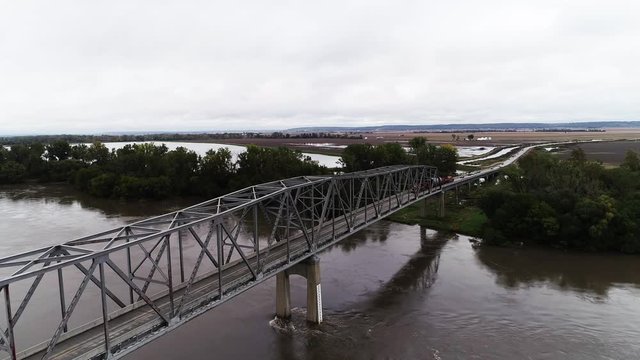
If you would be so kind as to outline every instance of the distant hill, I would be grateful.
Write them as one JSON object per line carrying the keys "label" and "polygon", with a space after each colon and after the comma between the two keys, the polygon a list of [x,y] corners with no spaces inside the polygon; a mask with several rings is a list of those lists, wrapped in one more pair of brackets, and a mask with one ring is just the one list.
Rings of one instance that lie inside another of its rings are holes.
{"label": "distant hill", "polygon": [[551,130],[596,130],[608,128],[640,128],[640,121],[600,121],[598,122],[542,123],[499,123],[477,124],[449,124],[427,125],[391,125],[371,126],[349,127],[302,127],[287,129],[286,132],[374,132],[385,131],[389,132],[400,131],[433,131],[437,132],[458,131],[507,131],[511,130],[520,131]]}

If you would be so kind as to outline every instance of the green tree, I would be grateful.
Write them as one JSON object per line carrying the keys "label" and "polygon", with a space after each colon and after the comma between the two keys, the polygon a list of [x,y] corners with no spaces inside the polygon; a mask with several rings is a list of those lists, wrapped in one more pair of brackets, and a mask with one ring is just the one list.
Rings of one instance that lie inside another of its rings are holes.
{"label": "green tree", "polygon": [[507,168],[505,172],[507,179],[495,188],[482,194],[479,204],[489,219],[484,233],[489,243],[504,244],[515,241],[532,242],[558,247],[595,251],[614,250],[628,252],[640,252],[640,227],[636,219],[640,217],[640,173],[633,172],[627,167],[605,169],[601,164],[586,160],[577,152],[566,162],[544,152],[533,152],[519,160],[518,167]]}
{"label": "green tree", "polygon": [[407,154],[405,150],[400,144],[396,143],[387,143],[376,146],[374,150],[374,156],[372,166],[377,167],[406,164],[410,163],[409,162]]}
{"label": "green tree", "polygon": [[166,164],[164,158],[168,151],[166,145],[157,146],[152,143],[143,143],[139,144],[129,144],[117,150],[115,156],[110,164],[114,172],[122,175],[126,175],[138,177],[153,177],[165,175],[167,171]]}
{"label": "green tree", "polygon": [[88,146],[85,144],[79,144],[71,147],[70,153],[70,157],[75,160],[77,160],[85,162],[89,162],[89,157]]}
{"label": "green tree", "polygon": [[626,168],[634,172],[640,171],[640,159],[635,151],[629,149],[626,153],[624,160],[621,166]]}
{"label": "green tree", "polygon": [[204,195],[211,196],[217,196],[221,195],[229,189],[229,183],[235,173],[235,167],[232,161],[232,156],[231,151],[227,148],[221,148],[217,150],[210,150],[201,158],[200,165],[200,169],[194,181],[197,185],[198,192]]}
{"label": "green tree", "polygon": [[130,199],[139,198],[153,198],[160,199],[166,197],[170,194],[171,185],[168,177],[164,176],[141,178],[123,175],[119,177],[113,188],[113,195],[117,197]]}
{"label": "green tree", "polygon": [[48,171],[46,162],[43,158],[45,147],[40,143],[33,143],[29,144],[16,144],[11,146],[7,159],[23,165],[26,169],[25,178],[35,178],[46,177]]}
{"label": "green tree", "polygon": [[425,144],[415,149],[416,158],[419,165],[428,165],[437,167],[440,174],[443,175],[451,175],[455,173],[458,157],[456,148],[450,145],[444,145],[439,147],[431,144]]}
{"label": "green tree", "polygon": [[0,165],[0,183],[5,184],[12,184],[21,182],[25,179],[26,173],[26,169],[23,165],[11,160],[5,161]]}
{"label": "green tree", "polygon": [[71,147],[69,143],[62,140],[57,140],[46,146],[47,158],[51,161],[60,161],[65,160],[69,158],[71,153]]}
{"label": "green tree", "polygon": [[458,158],[458,154],[457,150],[454,146],[450,145],[443,145],[436,148],[435,153],[434,163],[433,165],[437,167],[440,174],[445,175],[451,175],[455,174],[457,165]]}
{"label": "green tree", "polygon": [[10,160],[10,150],[6,148],[0,144],[0,164],[1,164],[6,161]]}
{"label": "green tree", "polygon": [[96,196],[101,197],[109,197],[114,196],[114,188],[119,178],[114,174],[110,173],[106,173],[95,177],[90,180],[89,185],[89,193]]}
{"label": "green tree", "polygon": [[94,162],[99,165],[103,165],[111,160],[111,154],[109,150],[105,145],[100,142],[93,142],[87,150],[87,161]]}
{"label": "green tree", "polygon": [[574,162],[583,163],[587,161],[586,154],[583,149],[579,147],[575,147],[571,152],[570,158],[569,159]]}
{"label": "green tree", "polygon": [[194,151],[190,151],[183,147],[178,147],[177,149],[168,152],[165,158],[168,178],[171,182],[173,190],[175,194],[191,194],[197,191],[192,184],[197,173],[199,165],[198,155]]}
{"label": "green tree", "polygon": [[279,179],[304,175],[312,175],[327,174],[327,168],[320,166],[309,157],[302,155],[301,152],[283,147],[273,148],[263,148],[250,145],[245,152],[239,154],[237,164],[237,177],[236,186],[246,186]]}
{"label": "green tree", "polygon": [[349,144],[343,151],[340,161],[346,172],[350,172],[366,170],[374,168],[376,163],[376,155],[374,152],[374,147],[370,144]]}
{"label": "green tree", "polygon": [[342,153],[341,162],[345,171],[349,172],[366,170],[384,166],[414,164],[436,166],[442,175],[447,175],[454,174],[456,169],[458,157],[457,150],[454,146],[450,145],[437,146],[426,143],[425,137],[415,137],[409,141],[412,154],[408,154],[406,150],[399,144],[395,143],[387,143],[375,146],[368,144],[352,144],[346,147]]}
{"label": "green tree", "polygon": [[75,173],[86,166],[84,162],[76,160],[67,159],[51,162],[48,166],[48,171],[46,176],[40,178],[40,181],[51,181],[64,182],[68,181],[72,182],[74,177]]}
{"label": "green tree", "polygon": [[426,145],[427,143],[427,139],[424,137],[414,137],[409,141],[409,145],[413,151],[414,153],[420,148]]}
{"label": "green tree", "polygon": [[102,175],[102,170],[95,166],[91,166],[86,168],[80,169],[73,174],[72,182],[76,188],[82,191],[89,192],[91,180],[96,177]]}

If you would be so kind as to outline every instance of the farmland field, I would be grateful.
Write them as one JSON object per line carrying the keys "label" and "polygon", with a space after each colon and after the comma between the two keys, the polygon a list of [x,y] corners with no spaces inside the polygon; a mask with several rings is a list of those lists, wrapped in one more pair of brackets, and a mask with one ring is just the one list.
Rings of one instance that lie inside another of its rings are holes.
{"label": "farmland field", "polygon": [[[357,133],[349,134],[355,138],[250,138],[228,139],[216,139],[211,142],[239,145],[255,144],[261,146],[286,146],[305,152],[313,152],[337,155],[341,154],[343,148],[350,144],[362,143],[379,144],[390,142],[396,142],[406,145],[411,138],[420,136],[427,138],[428,142],[436,144],[452,144],[458,146],[498,146],[517,145],[526,143],[556,142],[577,140],[581,141],[602,140],[640,139],[640,129],[606,129],[601,132],[580,131],[570,132],[515,131],[509,132],[460,132],[454,133],[432,132],[391,132]],[[470,134],[474,135],[474,140],[464,140]],[[459,140],[454,141],[455,135],[459,136]],[[481,138],[488,140],[476,140]]]}
{"label": "farmland field", "polygon": [[569,157],[572,150],[577,147],[581,148],[585,152],[587,159],[601,162],[608,165],[619,165],[624,159],[626,152],[630,150],[640,153],[640,141],[637,140],[633,141],[619,141],[603,142],[585,143],[568,146],[555,153],[563,159],[565,159]]}

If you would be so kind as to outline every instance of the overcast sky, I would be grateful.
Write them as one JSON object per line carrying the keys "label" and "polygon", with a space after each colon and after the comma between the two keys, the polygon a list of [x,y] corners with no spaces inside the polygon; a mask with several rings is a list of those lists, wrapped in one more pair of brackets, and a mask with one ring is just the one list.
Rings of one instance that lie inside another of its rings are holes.
{"label": "overcast sky", "polygon": [[301,126],[505,122],[553,122],[583,120],[640,120],[640,0],[520,0],[318,1],[181,1],[0,0],[0,134],[159,130],[277,129]]}

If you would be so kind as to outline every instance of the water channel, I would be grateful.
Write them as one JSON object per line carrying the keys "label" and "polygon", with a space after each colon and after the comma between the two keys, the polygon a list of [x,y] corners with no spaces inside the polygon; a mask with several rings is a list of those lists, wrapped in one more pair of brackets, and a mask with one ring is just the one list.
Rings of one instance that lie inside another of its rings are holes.
{"label": "water channel", "polygon": [[[472,248],[466,236],[443,233],[384,221],[356,234],[321,254],[321,264],[325,322],[320,325],[309,325],[304,320],[305,280],[292,276],[293,319],[289,322],[274,321],[275,281],[271,279],[129,355],[126,359],[201,359],[224,358],[261,359],[515,359],[621,359],[640,358],[640,256],[580,254],[541,249]],[[0,254],[4,255],[61,242],[184,206],[191,200],[125,202],[85,197],[63,186],[24,186],[0,187]],[[25,327],[38,327],[37,323],[25,323]]]}

